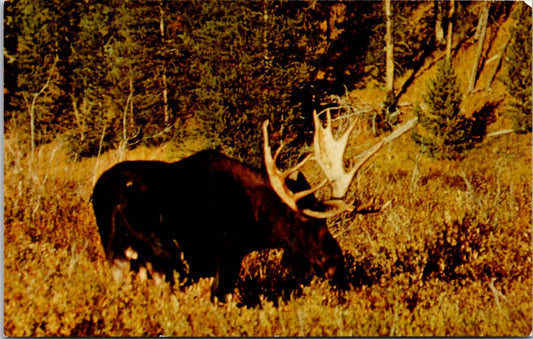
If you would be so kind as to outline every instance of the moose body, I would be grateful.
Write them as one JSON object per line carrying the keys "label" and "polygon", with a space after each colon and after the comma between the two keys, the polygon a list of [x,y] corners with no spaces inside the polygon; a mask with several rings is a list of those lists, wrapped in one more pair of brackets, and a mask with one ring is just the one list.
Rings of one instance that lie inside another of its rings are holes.
{"label": "moose body", "polygon": [[152,278],[159,280],[164,278],[172,284],[174,270],[194,281],[200,277],[215,276],[210,295],[224,301],[225,295],[232,292],[239,275],[242,260],[249,252],[270,248],[284,248],[285,252],[307,263],[311,272],[329,279],[337,285],[343,285],[345,276],[343,254],[337,242],[329,232],[324,220],[313,218],[290,208],[281,200],[271,186],[267,174],[212,150],[206,150],[174,163],[151,161],[128,161],[117,164],[102,175],[94,187],[93,196],[93,206],[103,246],[116,276],[123,274],[131,269],[150,274]]}
{"label": "moose body", "polygon": [[[346,287],[346,280],[343,254],[337,242],[329,232],[325,219],[343,212],[362,213],[376,212],[380,209],[368,209],[344,200],[351,182],[361,167],[386,144],[405,133],[417,124],[416,118],[405,123],[388,136],[358,156],[359,161],[346,172],[344,165],[344,154],[350,133],[357,125],[357,118],[338,137],[334,136],[330,109],[326,109],[326,127],[315,110],[313,114],[315,129],[313,147],[314,156],[310,154],[292,168],[282,171],[275,165],[282,146],[272,155],[268,139],[268,120],[262,124],[264,157],[266,173],[212,150],[203,151],[174,163],[150,161],[133,161],[119,163],[104,173],[95,185],[93,193],[93,207],[107,259],[111,262],[114,276],[124,275],[132,269],[138,271],[141,277],[150,275],[155,281],[168,280],[172,285],[174,270],[194,281],[200,277],[215,276],[210,297],[222,300],[232,292],[238,277],[242,260],[249,252],[271,248],[284,248],[284,262],[303,264],[299,269],[311,272],[329,279],[338,287]],[[300,170],[309,159],[314,159],[327,178],[311,189]],[[329,182],[332,189],[330,200],[318,201],[313,194]],[[300,173],[297,180],[290,179],[294,173]]]}

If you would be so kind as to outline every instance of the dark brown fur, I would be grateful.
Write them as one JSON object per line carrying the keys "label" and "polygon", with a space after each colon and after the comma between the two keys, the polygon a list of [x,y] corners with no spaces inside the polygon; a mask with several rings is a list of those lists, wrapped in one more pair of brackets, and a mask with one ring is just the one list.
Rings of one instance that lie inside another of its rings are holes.
{"label": "dark brown fur", "polygon": [[[224,301],[225,295],[233,291],[239,272],[242,259],[250,252],[270,248],[284,248],[285,252],[305,259],[313,273],[328,278],[337,285],[343,285],[345,280],[344,261],[341,249],[328,230],[325,221],[311,218],[290,209],[282,202],[270,186],[268,176],[262,172],[212,150],[200,152],[175,163],[147,161],[122,162],[105,172],[96,183],[93,194],[93,206],[102,241],[108,260],[132,261],[132,268],[149,264],[154,270],[165,274],[167,280],[173,283],[173,270],[187,274],[180,257],[182,252],[188,265],[188,279],[194,281],[200,277],[215,276],[211,294]],[[126,251],[129,247],[139,255],[135,258],[128,257]]]}

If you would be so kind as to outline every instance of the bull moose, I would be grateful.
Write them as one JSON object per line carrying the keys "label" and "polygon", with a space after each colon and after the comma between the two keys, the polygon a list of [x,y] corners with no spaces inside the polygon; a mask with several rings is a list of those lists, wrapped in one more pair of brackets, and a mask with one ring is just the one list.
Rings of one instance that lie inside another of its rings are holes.
{"label": "bull moose", "polygon": [[[278,170],[276,162],[281,146],[272,158],[268,138],[268,120],[263,125],[265,172],[230,158],[214,150],[205,150],[173,163],[154,161],[127,161],[119,163],[102,174],[94,187],[92,201],[102,243],[115,278],[119,278],[134,269],[141,278],[150,277],[158,283],[164,280],[174,285],[173,270],[193,281],[203,277],[215,276],[211,288],[211,299],[225,300],[226,295],[232,293],[239,275],[242,260],[249,252],[272,248],[283,248],[285,256],[297,257],[299,262],[305,262],[310,272],[330,280],[334,286],[347,287],[343,253],[338,243],[328,230],[325,219],[344,211],[361,212],[364,208],[341,199],[358,169],[384,144],[415,125],[412,120],[368,151],[348,173],[343,170],[342,159],[348,136],[355,124],[350,125],[338,141],[333,137],[330,111],[328,109],[326,128],[314,111],[315,133],[315,158],[328,177],[318,186],[311,188],[300,174],[298,181],[290,179],[291,174],[298,173],[310,156],[286,171]],[[329,182],[332,186],[332,200],[318,201],[312,194]],[[294,193],[294,187],[307,188]]]}

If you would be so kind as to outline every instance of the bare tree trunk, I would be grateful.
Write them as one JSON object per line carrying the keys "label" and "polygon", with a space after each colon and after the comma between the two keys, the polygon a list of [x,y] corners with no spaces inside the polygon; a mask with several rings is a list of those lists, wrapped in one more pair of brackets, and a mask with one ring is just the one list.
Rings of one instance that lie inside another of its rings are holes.
{"label": "bare tree trunk", "polygon": [[165,29],[164,28],[164,13],[163,2],[160,2],[160,33],[162,38],[164,38],[165,34],[164,33]]}
{"label": "bare tree trunk", "polygon": [[[268,40],[267,29],[264,29],[263,36],[263,42],[264,56],[264,60],[268,62],[269,58],[268,47]],[[263,15],[264,27],[268,27],[269,16],[268,13],[267,1],[263,1]]]}
{"label": "bare tree trunk", "polygon": [[163,93],[164,113],[164,122],[167,123],[170,121],[170,116],[168,106],[168,95],[167,82],[167,78],[166,74],[164,74],[162,75],[163,87]]}
{"label": "bare tree trunk", "polygon": [[35,103],[36,97],[35,94],[31,104],[30,104],[25,95],[24,98],[28,111],[30,119],[30,139],[31,159],[33,159],[34,152],[35,148],[35,135],[34,137],[35,131]]}
{"label": "bare tree trunk", "polygon": [[86,136],[87,128],[87,121],[89,116],[90,116],[93,105],[93,103],[88,100],[84,95],[81,106],[79,108],[78,101],[73,94],[71,94],[73,111],[77,128],[80,136],[80,141],[84,141]]}
{"label": "bare tree trunk", "polygon": [[447,33],[446,46],[446,58],[447,62],[451,62],[451,56],[453,37],[453,20],[455,9],[455,2],[456,1],[452,0],[449,2],[448,23]]}
{"label": "bare tree trunk", "polygon": [[[472,93],[474,90],[478,72],[479,66],[480,61],[483,49],[483,46],[486,34],[486,29],[488,21],[490,6],[490,1],[484,2],[482,12],[481,12],[477,30],[476,35],[479,39],[475,58],[471,75],[468,89],[468,93]],[[477,35],[479,31],[479,36]]]}
{"label": "bare tree trunk", "polygon": [[[165,69],[163,69],[162,72],[163,97],[164,104],[163,108],[164,112],[164,123],[168,123],[170,119],[168,107],[168,94],[167,81],[167,77],[165,73]],[[165,36],[164,13],[163,2],[161,2],[160,5],[160,31],[161,39],[164,40]]]}
{"label": "bare tree trunk", "polygon": [[[504,55],[507,47],[511,39],[511,37],[509,37],[504,44],[501,49],[500,53],[498,53],[495,57],[497,58],[497,62],[487,82],[487,84],[486,88],[490,90],[491,88],[492,83],[497,73],[501,66],[503,58]],[[485,63],[487,64],[492,60],[489,60]],[[493,58],[490,59],[494,59],[494,56]]]}
{"label": "bare tree trunk", "polygon": [[99,165],[100,156],[102,152],[105,135],[106,129],[106,121],[104,121],[104,124],[102,129],[102,133],[100,137],[99,146],[97,155],[95,165],[93,172],[93,178],[92,185],[94,186],[97,180],[97,177]]}
{"label": "bare tree trunk", "polygon": [[35,107],[38,99],[44,92],[48,87],[51,81],[55,68],[57,62],[57,58],[50,69],[48,77],[45,83],[41,89],[37,93],[33,93],[31,103],[29,101],[25,94],[23,97],[25,101],[30,119],[30,151],[31,149],[30,157],[30,161],[33,161],[36,143],[35,142],[35,122],[36,118],[35,111]]}
{"label": "bare tree trunk", "polygon": [[391,0],[385,0],[386,29],[385,41],[386,43],[386,90],[388,96],[393,97],[394,95],[394,60],[393,51],[392,28],[392,21]]}
{"label": "bare tree trunk", "polygon": [[127,97],[123,112],[123,119],[122,123],[123,131],[122,140],[119,145],[119,158],[121,161],[124,159],[125,151],[127,144],[128,139],[127,136],[127,122],[128,108],[130,108],[131,114],[131,121],[133,121],[133,105],[132,101],[133,95],[133,80],[131,77],[129,82],[130,86],[130,92]]}
{"label": "bare tree trunk", "polygon": [[435,23],[435,43],[437,46],[442,44],[444,41],[444,30],[443,25],[444,11],[443,4],[445,4],[441,1],[436,0],[434,1]]}

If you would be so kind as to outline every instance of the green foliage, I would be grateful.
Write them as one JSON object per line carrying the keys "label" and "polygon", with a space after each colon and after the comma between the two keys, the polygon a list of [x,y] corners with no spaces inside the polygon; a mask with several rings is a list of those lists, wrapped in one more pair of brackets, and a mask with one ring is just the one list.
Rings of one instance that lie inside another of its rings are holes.
{"label": "green foliage", "polygon": [[61,22],[61,17],[54,2],[47,3],[22,0],[7,5],[12,15],[6,28],[8,38],[10,42],[6,47],[7,62],[14,78],[8,82],[14,86],[7,97],[11,102],[6,106],[14,109],[6,114],[8,118],[13,119],[15,125],[29,130],[32,117],[35,128],[35,134],[33,142],[44,143],[53,139],[57,126],[52,125],[61,118],[55,114],[55,103],[60,99],[60,91],[57,85],[58,79],[57,69],[59,48],[58,40],[62,33],[57,22]]}
{"label": "green foliage", "polygon": [[[421,2],[415,4],[405,1],[392,1],[392,13],[394,54],[395,74],[399,75],[403,74],[408,70],[416,70],[424,60],[424,56],[434,48],[433,41],[433,32],[431,16],[427,15],[420,18],[420,20],[413,21],[410,15],[420,7],[426,4]],[[373,6],[375,7],[373,12],[377,17],[378,21],[372,28],[370,39],[366,52],[365,67],[365,72],[372,77],[380,81],[385,82],[385,41],[384,39],[386,27],[385,22],[385,15],[382,2],[375,2]]]}
{"label": "green foliage", "polygon": [[514,124],[515,130],[520,133],[532,132],[532,93],[532,50],[531,41],[532,37],[531,24],[531,7],[521,3],[518,9],[515,13],[517,23],[511,34],[511,41],[506,54],[507,73],[504,80],[510,94],[513,98],[509,104],[509,112]]}
{"label": "green foliage", "polygon": [[421,145],[423,151],[427,152],[432,156],[439,158],[459,158],[463,152],[473,146],[474,138],[472,131],[474,125],[472,121],[461,114],[460,107],[462,96],[455,72],[451,63],[445,62],[441,62],[438,67],[436,76],[430,82],[426,93],[424,97],[427,108],[417,107],[417,114],[419,118],[419,122],[422,127],[422,131],[418,133],[413,133],[413,138],[415,142]]}
{"label": "green foliage", "polygon": [[109,27],[111,20],[111,11],[109,6],[91,1],[87,9],[80,16],[76,39],[71,45],[72,52],[68,60],[71,69],[72,87],[69,100],[72,117],[71,124],[73,128],[64,134],[69,151],[75,156],[91,156],[112,148],[117,143],[117,135],[113,127],[113,120],[106,112],[106,75],[107,71],[105,47],[109,33]]}
{"label": "green foliage", "polygon": [[[336,40],[333,20],[328,21],[327,47],[312,32],[331,15],[327,2],[226,2],[180,1],[156,2],[134,1],[30,1],[6,2],[6,120],[10,126],[4,137],[4,334],[8,336],[478,336],[523,336],[531,333],[532,274],[531,259],[531,136],[510,134],[490,139],[460,161],[413,159],[414,146],[402,140],[389,146],[389,156],[377,156],[353,184],[359,198],[371,197],[388,202],[380,213],[364,215],[346,214],[328,221],[328,226],[345,253],[351,289],[339,295],[323,280],[288,281],[279,253],[252,253],[244,262],[234,299],[225,304],[212,304],[209,299],[211,280],[204,279],[184,289],[159,288],[133,279],[115,283],[105,259],[89,200],[95,178],[120,159],[113,151],[96,158],[71,161],[64,152],[64,140],[47,141],[68,129],[67,140],[73,154],[88,156],[123,142],[124,125],[128,139],[142,127],[145,144],[174,138],[185,120],[195,135],[158,148],[139,147],[125,152],[126,159],[177,160],[216,143],[234,148],[234,155],[257,163],[258,153],[259,124],[268,117],[274,142],[295,140],[305,113],[294,91],[304,88],[319,68],[327,70],[326,77],[354,81],[362,65],[361,59],[367,44],[376,14],[366,12],[381,3],[348,2],[342,37]],[[460,96],[452,70],[442,71],[426,94],[428,110],[419,111],[421,128],[418,137],[424,147],[438,146],[434,153],[455,148],[454,141],[464,142],[471,123],[459,119]],[[50,77],[50,86],[38,97],[35,108],[39,141],[34,156],[28,156],[25,130],[29,120],[25,98],[32,98]],[[477,114],[489,117],[496,103],[488,103]],[[165,75],[168,98],[168,122],[164,110]],[[207,141],[198,121],[211,131]],[[467,6],[458,2],[458,13]],[[473,26],[457,25],[470,32]],[[242,302],[256,307],[237,307]],[[313,50],[322,46],[324,55]]]}
{"label": "green foliage", "polygon": [[291,101],[293,88],[302,86],[313,69],[310,62],[317,48],[311,29],[313,22],[304,8],[304,4],[292,2],[199,2],[195,9],[198,13],[188,15],[200,18],[184,37],[186,47],[190,54],[190,77],[196,85],[192,93],[197,106],[197,112],[205,126],[215,146],[223,145],[231,148],[237,157],[257,165],[260,161],[260,126],[265,119],[269,119],[277,131],[283,125],[288,130],[282,131],[283,137],[295,133],[294,122],[297,116],[294,105]]}
{"label": "green foliage", "polygon": [[[112,147],[132,144],[132,136],[145,143],[159,143],[180,134],[178,130],[184,120],[195,117],[200,119],[214,146],[223,146],[235,151],[236,156],[258,164],[259,126],[264,119],[270,118],[276,131],[283,125],[282,138],[294,139],[298,126],[294,122],[299,114],[300,101],[294,98],[293,89],[303,88],[313,70],[312,63],[323,46],[318,36],[320,32],[318,14],[305,2],[161,2],[113,1],[107,2],[87,1],[79,4],[72,1],[61,2],[49,7],[40,2],[30,3],[22,1],[8,7],[8,51],[13,57],[11,74],[16,78],[17,87],[10,87],[9,106],[20,113],[6,115],[18,125],[29,126],[27,110],[32,97],[52,76],[48,90],[40,96],[36,110],[39,133],[55,127],[65,128],[67,142],[74,155],[90,156]],[[102,144],[100,135],[104,129],[107,133]],[[61,114],[56,114],[56,107],[62,106]],[[58,67],[50,68],[55,61]]]}

